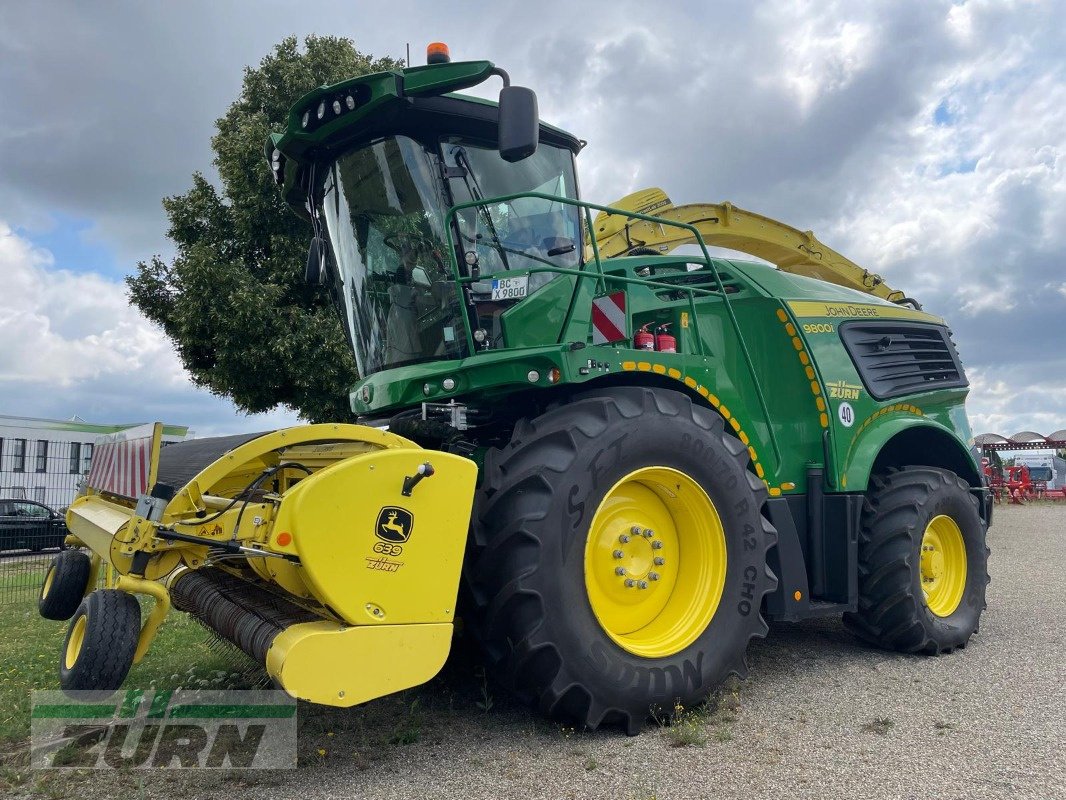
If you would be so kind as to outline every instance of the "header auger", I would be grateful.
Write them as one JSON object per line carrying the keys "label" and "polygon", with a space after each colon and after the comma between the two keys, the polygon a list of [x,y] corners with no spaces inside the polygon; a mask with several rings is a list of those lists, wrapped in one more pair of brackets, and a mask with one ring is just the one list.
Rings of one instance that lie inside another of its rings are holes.
{"label": "header auger", "polygon": [[[448,653],[454,615],[460,613],[496,680],[548,713],[590,727],[614,723],[635,734],[654,709],[698,702],[731,673],[743,674],[746,643],[767,631],[766,621],[841,614],[852,631],[880,647],[937,654],[966,645],[984,606],[989,498],[970,452],[964,401],[969,386],[946,324],[809,234],[727,204],[673,207],[661,190],[646,190],[608,208],[578,197],[575,160],[585,143],[538,120],[536,98],[488,61],[449,63],[446,49],[435,47],[433,63],[319,87],[300,99],[265,148],[271,171],[287,203],[311,224],[312,242],[305,276],[331,295],[360,371],[350,401],[364,426],[322,425],[152,448],[140,484],[113,484],[97,475],[67,515],[75,541],[91,551],[62,553],[42,589],[41,612],[56,620],[73,617],[60,678],[66,688],[116,688],[173,602],[258,659],[286,691],[313,702],[348,705],[429,680]],[[99,620],[128,631],[123,653],[99,655]],[[498,104],[454,93],[498,76],[505,84]],[[710,256],[708,244],[740,249],[778,266]],[[150,594],[158,603],[142,627],[131,593]],[[85,594],[101,564],[108,568],[109,588]]]}

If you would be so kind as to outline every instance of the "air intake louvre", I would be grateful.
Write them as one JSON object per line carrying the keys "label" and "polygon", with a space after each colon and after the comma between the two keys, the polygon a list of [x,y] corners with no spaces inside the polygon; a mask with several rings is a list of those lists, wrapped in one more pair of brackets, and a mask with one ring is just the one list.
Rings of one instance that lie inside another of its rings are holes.
{"label": "air intake louvre", "polygon": [[963,387],[968,385],[957,353],[946,328],[928,324],[884,321],[846,323],[840,326],[840,336],[871,396],[879,400],[942,388]]}
{"label": "air intake louvre", "polygon": [[[718,286],[713,273],[707,268],[690,272],[672,275],[653,275],[648,279],[663,283],[667,283],[683,287],[690,287],[713,291],[717,292]],[[719,269],[718,274],[721,280],[724,291],[728,294],[736,294],[741,291],[741,287],[731,275]],[[665,300],[678,300],[687,299],[688,295],[683,291],[661,290],[656,292],[656,296]]]}

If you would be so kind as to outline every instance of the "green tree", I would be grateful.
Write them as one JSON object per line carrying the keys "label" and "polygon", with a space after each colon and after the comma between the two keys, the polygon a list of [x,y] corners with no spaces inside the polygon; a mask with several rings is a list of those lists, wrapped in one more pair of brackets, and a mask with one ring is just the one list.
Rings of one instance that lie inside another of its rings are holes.
{"label": "green tree", "polygon": [[355,363],[325,290],[305,286],[302,277],[311,228],[283,203],[262,153],[267,134],[284,128],[288,110],[299,97],[315,87],[359,75],[402,67],[402,61],[361,54],[349,38],[306,36],[302,53],[295,37],[286,38],[254,68],[245,68],[241,93],[217,123],[212,145],[221,187],[217,188],[197,171],[188,192],[162,200],[177,253],[169,264],[158,256],[140,264],[127,281],[130,300],[172,340],[194,383],[216,394],[229,397],[243,410],[262,413],[284,403],[310,421],[351,419],[347,390],[357,377]]}

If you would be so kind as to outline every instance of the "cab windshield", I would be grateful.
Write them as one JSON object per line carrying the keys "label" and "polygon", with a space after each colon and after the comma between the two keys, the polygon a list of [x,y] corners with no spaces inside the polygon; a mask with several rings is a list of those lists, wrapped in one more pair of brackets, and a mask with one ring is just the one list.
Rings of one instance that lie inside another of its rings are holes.
{"label": "cab windshield", "polygon": [[439,162],[418,143],[404,136],[389,137],[340,157],[328,167],[318,205],[330,239],[334,295],[343,324],[354,351],[361,378],[381,370],[430,360],[458,358],[466,355],[462,312],[446,252],[443,211],[449,206],[441,181]]}
{"label": "cab windshield", "polygon": [[[474,252],[481,275],[492,275],[506,271],[520,271],[547,266],[572,268],[578,265],[580,244],[580,214],[577,206],[534,197],[520,197],[464,210],[457,215],[464,254]],[[542,143],[533,156],[514,163],[505,161],[494,148],[448,139],[441,144],[450,179],[450,190],[456,204],[527,192],[573,199],[577,197],[573,156],[569,150]],[[530,277],[530,290],[556,277],[557,273],[546,272]]]}
{"label": "cab windshield", "polygon": [[[485,329],[489,348],[503,344],[502,314],[559,275],[550,271],[528,274],[531,269],[548,266],[571,268],[579,265],[581,228],[578,208],[555,200],[523,197],[463,210],[456,215],[453,242],[458,242],[461,268],[476,279],[463,289],[465,310],[455,283],[445,230],[447,210],[454,204],[526,192],[577,198],[572,152],[542,143],[535,154],[517,163],[505,162],[494,148],[448,139],[436,154],[411,138],[393,135],[341,156],[326,167],[317,199],[319,215],[329,235],[334,298],[362,378],[382,370],[433,360],[467,357],[466,312],[474,329]],[[509,281],[496,278],[517,273],[521,276]]]}

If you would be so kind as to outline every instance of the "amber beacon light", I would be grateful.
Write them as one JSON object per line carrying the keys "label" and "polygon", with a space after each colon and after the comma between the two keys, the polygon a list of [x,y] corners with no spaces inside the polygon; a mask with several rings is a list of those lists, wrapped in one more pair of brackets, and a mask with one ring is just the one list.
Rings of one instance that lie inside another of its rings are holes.
{"label": "amber beacon light", "polygon": [[427,64],[434,64],[449,63],[451,59],[449,49],[447,45],[441,42],[433,42],[428,45],[427,50]]}

